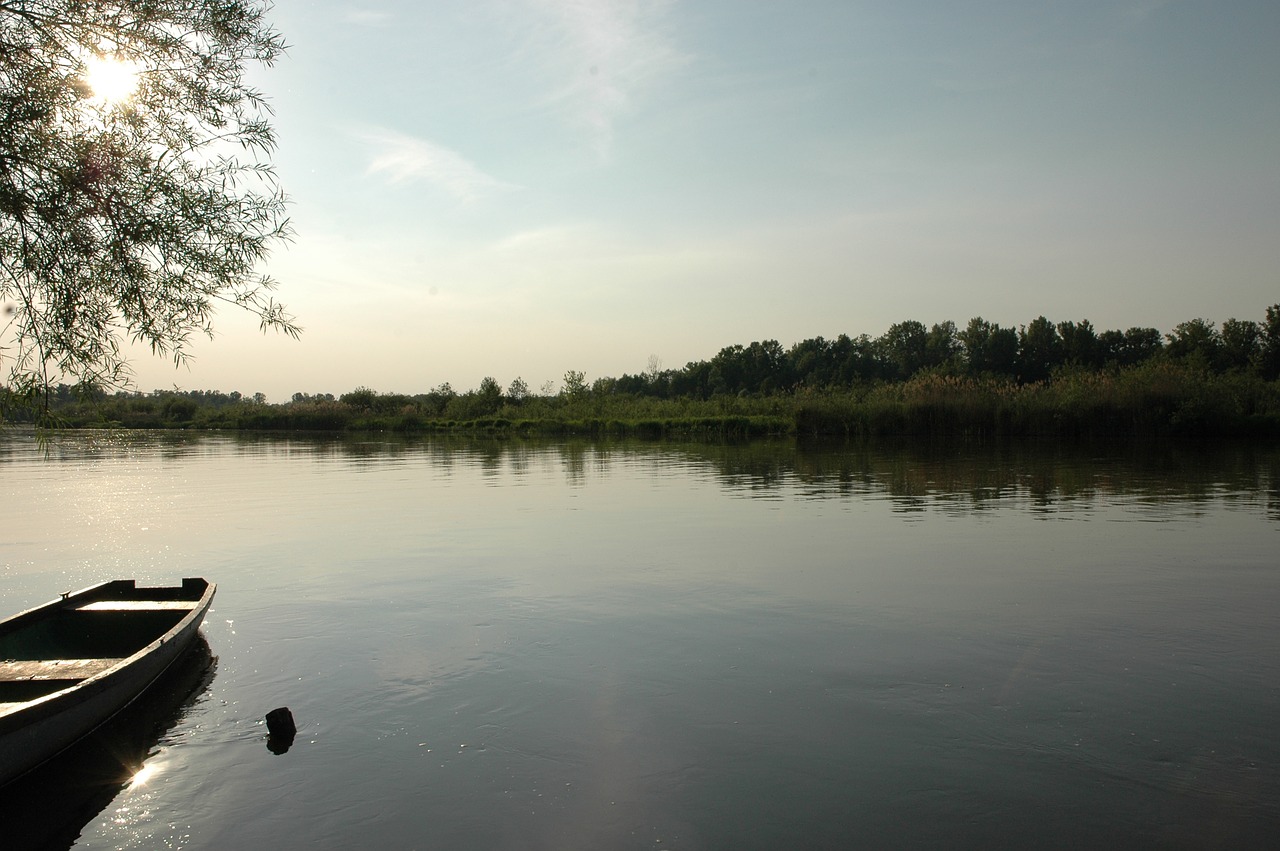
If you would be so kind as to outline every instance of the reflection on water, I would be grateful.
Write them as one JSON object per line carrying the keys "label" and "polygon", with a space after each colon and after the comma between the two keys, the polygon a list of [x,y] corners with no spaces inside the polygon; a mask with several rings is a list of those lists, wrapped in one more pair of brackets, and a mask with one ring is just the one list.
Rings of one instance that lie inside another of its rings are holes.
{"label": "reflection on water", "polygon": [[162,770],[161,764],[153,762],[142,766],[129,777],[124,790],[131,792],[136,790],[140,787],[144,786],[159,774]]}
{"label": "reflection on water", "polygon": [[[220,584],[204,630],[219,659],[218,676],[168,735],[162,770],[89,821],[75,847],[724,848],[931,846],[1257,846],[1280,829],[1280,753],[1272,735],[1280,676],[1280,577],[1273,551],[1280,520],[1280,448],[1262,447],[754,443],[726,445],[583,441],[338,439],[107,433],[69,435],[45,457],[14,439],[0,440],[0,482],[12,535],[0,540],[6,610],[117,574],[157,580],[204,574]],[[298,736],[285,758],[265,748],[264,714],[287,704],[297,718]]]}
{"label": "reflection on water", "polygon": [[[560,467],[566,484],[579,486],[593,476],[604,477],[614,468],[640,465],[713,475],[725,488],[747,497],[855,498],[888,496],[905,512],[935,503],[981,511],[1012,495],[1023,495],[1039,506],[1086,505],[1097,498],[1121,496],[1143,503],[1195,502],[1218,498],[1264,499],[1273,516],[1280,516],[1280,448],[1264,444],[1058,444],[1033,441],[985,442],[944,441],[804,442],[765,440],[734,444],[575,440],[553,442],[524,439],[317,437],[288,438],[250,434],[211,437],[181,432],[84,432],[66,433],[55,439],[51,452],[56,459],[89,462],[132,455],[167,460],[222,457],[227,452],[281,460],[307,460],[375,471],[407,465],[429,465],[435,474],[447,476],[458,467],[477,470],[484,478],[528,476],[550,455]],[[30,460],[31,450],[13,438],[0,441],[0,460]]]}
{"label": "reflection on water", "polygon": [[84,828],[119,797],[127,801],[164,771],[165,749],[172,744],[169,737],[213,681],[217,664],[204,637],[199,635],[194,644],[140,699],[90,737],[29,774],[5,787],[0,798],[0,823],[3,827],[3,847],[9,851],[32,849],[46,851],[73,846]]}

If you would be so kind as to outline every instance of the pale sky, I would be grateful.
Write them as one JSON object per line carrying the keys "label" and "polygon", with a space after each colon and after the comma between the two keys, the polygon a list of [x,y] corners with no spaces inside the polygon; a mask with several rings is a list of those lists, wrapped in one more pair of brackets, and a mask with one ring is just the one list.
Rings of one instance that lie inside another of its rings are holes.
{"label": "pale sky", "polygon": [[574,368],[592,379],[644,371],[655,354],[668,369],[710,357],[727,344],[881,333],[900,320],[965,322],[975,315],[1006,325],[1088,318],[1100,329],[1151,326],[1167,331],[1185,319],[1257,319],[1280,298],[1280,4],[1272,0],[858,0],[782,3],[745,0],[392,0],[370,3],[279,0],[271,17],[292,47],[274,68],[252,72],[276,108],[278,174],[291,198],[296,240],[275,250],[267,269],[283,284],[278,294],[306,329],[300,340],[260,332],[251,317],[223,310],[214,342],[199,341],[190,368],[141,354],[135,363],[138,388],[237,390],[285,402],[295,391],[343,393],[361,384],[382,392],[419,393],[446,381],[463,391],[490,374],[504,386],[519,375],[534,389]]}

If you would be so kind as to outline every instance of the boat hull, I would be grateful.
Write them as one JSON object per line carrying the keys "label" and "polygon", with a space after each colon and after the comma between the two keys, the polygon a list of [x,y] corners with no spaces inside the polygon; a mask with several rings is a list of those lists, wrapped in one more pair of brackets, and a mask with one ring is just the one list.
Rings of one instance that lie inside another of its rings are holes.
{"label": "boat hull", "polygon": [[[215,586],[203,580],[185,580],[177,598],[166,600],[145,599],[169,595],[179,589],[139,589],[129,580],[99,585],[0,622],[0,649],[9,634],[50,632],[42,624],[50,618],[68,618],[97,606],[106,608],[85,621],[124,622],[129,616],[127,608],[118,613],[110,607],[141,601],[141,605],[154,604],[176,610],[174,623],[150,617],[165,628],[143,646],[121,659],[71,660],[98,663],[99,671],[47,694],[20,702],[0,703],[0,786],[7,784],[66,749],[115,716],[138,697],[182,655],[196,635],[213,598]],[[91,642],[97,640],[87,628],[76,631],[76,640]],[[59,666],[64,660],[52,662],[36,661],[33,666]],[[8,651],[23,647],[20,640],[12,639]],[[41,682],[34,677],[24,682],[39,688]],[[109,641],[112,633],[104,632],[101,641]],[[53,680],[55,689],[63,680]]]}

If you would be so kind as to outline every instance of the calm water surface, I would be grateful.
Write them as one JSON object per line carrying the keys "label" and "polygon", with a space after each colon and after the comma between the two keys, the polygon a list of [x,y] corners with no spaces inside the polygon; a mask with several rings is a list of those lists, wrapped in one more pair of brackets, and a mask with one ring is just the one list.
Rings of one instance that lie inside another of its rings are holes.
{"label": "calm water surface", "polygon": [[[4,535],[0,535],[0,605],[5,615],[103,579],[134,576],[156,583],[199,574],[220,584],[204,633],[216,665],[149,752],[147,777],[84,814],[75,848],[690,849],[904,847],[1249,847],[1280,835],[1280,558],[1280,449],[1085,450],[1020,447],[841,446],[349,441],[104,433],[70,435],[43,454],[27,435],[0,435]],[[285,755],[266,749],[264,713],[287,704],[302,732]]]}

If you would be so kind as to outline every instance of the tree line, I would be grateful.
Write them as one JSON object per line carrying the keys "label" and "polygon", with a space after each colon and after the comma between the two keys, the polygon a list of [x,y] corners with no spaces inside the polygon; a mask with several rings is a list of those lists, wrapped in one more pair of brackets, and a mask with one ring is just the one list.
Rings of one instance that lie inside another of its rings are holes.
{"label": "tree line", "polygon": [[1058,371],[1121,369],[1155,359],[1176,360],[1218,375],[1233,372],[1250,373],[1269,381],[1280,377],[1280,304],[1267,308],[1263,321],[1229,319],[1219,327],[1203,318],[1185,321],[1166,334],[1149,327],[1099,331],[1087,320],[1054,323],[1042,316],[1021,327],[1005,327],[976,316],[961,330],[951,320],[928,326],[914,319],[894,324],[881,337],[839,335],[836,339],[810,338],[784,349],[775,339],[725,347],[709,360],[692,362],[678,370],[654,370],[595,382],[595,391],[670,397],[710,398],[719,394],[764,394],[845,389],[879,383],[905,382],[922,372],[959,376],[1002,378],[1022,384],[1050,380]]}
{"label": "tree line", "polygon": [[722,348],[714,357],[665,370],[655,355],[644,372],[588,381],[583,371],[567,370],[559,389],[549,381],[535,392],[519,377],[505,387],[486,376],[477,388],[458,392],[448,382],[420,394],[382,393],[364,386],[340,395],[298,392],[288,401],[270,405],[262,393],[162,390],[148,394],[59,385],[50,396],[53,410],[66,425],[225,429],[446,431],[468,429],[750,436],[765,433],[860,434],[931,433],[1276,433],[1280,425],[1280,304],[1268,308],[1262,321],[1228,319],[1221,327],[1202,319],[1188,321],[1163,334],[1152,327],[1098,332],[1088,321],[1052,323],[1043,316],[1015,329],[974,317],[962,331],[949,321],[928,326],[914,320],[894,324],[880,337],[811,338],[785,348],[773,339]]}

